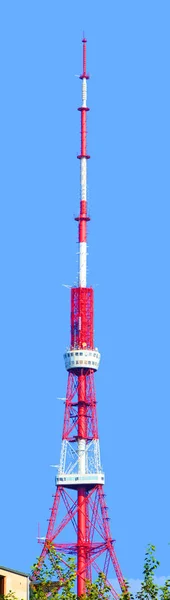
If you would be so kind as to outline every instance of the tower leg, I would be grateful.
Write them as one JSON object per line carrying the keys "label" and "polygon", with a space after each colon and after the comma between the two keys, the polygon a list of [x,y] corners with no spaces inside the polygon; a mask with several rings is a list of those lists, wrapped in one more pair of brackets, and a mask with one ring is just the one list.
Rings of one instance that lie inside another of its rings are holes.
{"label": "tower leg", "polygon": [[85,593],[85,585],[86,563],[86,491],[85,487],[81,487],[78,491],[78,544],[77,565],[77,569],[78,573],[77,578],[77,594],[78,598]]}

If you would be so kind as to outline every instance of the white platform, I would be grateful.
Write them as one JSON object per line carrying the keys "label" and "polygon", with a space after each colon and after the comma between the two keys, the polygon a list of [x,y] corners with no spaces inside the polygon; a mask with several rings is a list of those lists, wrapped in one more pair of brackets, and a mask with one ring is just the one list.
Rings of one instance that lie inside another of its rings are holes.
{"label": "white platform", "polygon": [[95,484],[100,484],[104,485],[105,481],[105,478],[104,473],[98,473],[81,475],[77,474],[68,474],[62,473],[64,474],[58,474],[55,479],[56,485],[64,485],[62,486],[69,485],[75,485],[90,484],[88,485]]}
{"label": "white platform", "polygon": [[99,365],[100,361],[100,353],[99,353],[97,348],[92,350],[86,349],[73,349],[75,350],[69,349],[69,350],[65,352],[64,357],[66,370],[78,369],[80,368],[93,369],[94,371],[98,370]]}

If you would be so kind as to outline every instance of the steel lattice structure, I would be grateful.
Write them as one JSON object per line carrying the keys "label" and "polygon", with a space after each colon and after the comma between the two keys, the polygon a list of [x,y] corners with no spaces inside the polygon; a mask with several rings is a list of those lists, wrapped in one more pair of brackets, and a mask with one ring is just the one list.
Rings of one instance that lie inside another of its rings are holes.
{"label": "steel lattice structure", "polygon": [[[48,552],[49,543],[53,544],[59,552],[77,556],[77,593],[78,599],[85,591],[85,579],[92,579],[92,569],[97,573],[104,571],[108,582],[108,573],[111,562],[121,589],[124,585],[124,579],[116,555],[114,547],[114,541],[111,534],[109,520],[104,491],[104,473],[101,465],[94,379],[94,373],[98,369],[100,361],[100,353],[94,345],[94,298],[93,289],[87,286],[87,223],[90,219],[87,214],[87,160],[90,158],[86,149],[86,117],[88,109],[87,104],[87,81],[89,77],[86,71],[86,39],[83,37],[83,72],[80,78],[82,82],[82,106],[78,109],[81,114],[81,152],[78,158],[80,162],[80,212],[77,218],[79,230],[78,234],[79,250],[79,280],[78,287],[71,288],[71,339],[70,346],[64,354],[65,364],[68,374],[68,381],[66,397],[60,462],[56,479],[56,488],[47,531],[38,565],[39,570]],[[73,527],[73,537],[72,541],[65,543],[61,541],[61,535],[67,526],[70,535],[69,522]],[[110,584],[112,596],[117,600],[119,595]],[[64,510],[61,518],[59,510],[62,502]]]}

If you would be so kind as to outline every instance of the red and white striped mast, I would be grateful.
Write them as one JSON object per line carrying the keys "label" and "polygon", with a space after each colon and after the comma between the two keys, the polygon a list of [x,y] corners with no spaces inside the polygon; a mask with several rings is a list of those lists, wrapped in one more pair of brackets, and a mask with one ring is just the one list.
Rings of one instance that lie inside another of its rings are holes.
{"label": "red and white striped mast", "polygon": [[[103,572],[110,587],[112,597],[116,600],[120,597],[108,580],[109,564],[113,567],[121,589],[124,589],[125,582],[117,559],[114,547],[114,541],[111,535],[109,520],[104,491],[105,476],[101,465],[94,375],[98,369],[100,361],[100,354],[94,343],[94,295],[92,287],[87,287],[87,222],[90,220],[87,213],[87,160],[91,157],[87,154],[86,139],[87,96],[87,81],[89,77],[86,70],[86,46],[87,40],[83,37],[83,70],[80,78],[82,82],[82,104],[79,110],[81,114],[81,149],[79,157],[80,163],[80,212],[75,221],[78,221],[79,265],[78,286],[71,288],[71,337],[70,344],[64,355],[65,365],[68,375],[68,380],[65,405],[60,461],[56,478],[56,490],[46,535],[35,575],[37,578],[43,562],[49,550],[49,545],[53,544],[57,552],[75,556],[77,560],[77,597],[80,598],[86,592],[86,580],[93,581],[93,573]],[[60,536],[71,521],[73,526],[74,537],[71,541],[63,542]],[[59,510],[61,501],[65,509],[65,515],[59,518]],[[103,555],[103,565],[100,563]]]}
{"label": "red and white striped mast", "polygon": [[82,75],[79,76],[82,81],[82,106],[77,110],[81,111],[81,153],[77,156],[80,160],[80,216],[76,219],[79,220],[79,287],[86,287],[87,279],[87,221],[90,219],[87,215],[87,160],[91,157],[87,155],[86,140],[86,116],[89,109],[87,106],[87,80],[90,78],[86,71],[86,45],[87,41],[84,37],[82,41],[83,45],[83,70]]}

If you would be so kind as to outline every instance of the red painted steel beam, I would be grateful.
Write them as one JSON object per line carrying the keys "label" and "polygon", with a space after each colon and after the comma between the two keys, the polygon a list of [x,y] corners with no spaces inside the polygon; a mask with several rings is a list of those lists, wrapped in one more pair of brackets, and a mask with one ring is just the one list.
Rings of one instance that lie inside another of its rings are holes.
{"label": "red painted steel beam", "polygon": [[[106,578],[105,582],[110,588],[110,590],[114,599],[115,600],[119,600],[120,596],[116,591],[112,585],[109,581],[107,577]],[[94,561],[93,565],[95,569],[98,574],[101,572],[101,569]]]}

